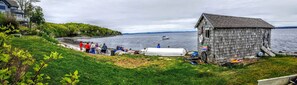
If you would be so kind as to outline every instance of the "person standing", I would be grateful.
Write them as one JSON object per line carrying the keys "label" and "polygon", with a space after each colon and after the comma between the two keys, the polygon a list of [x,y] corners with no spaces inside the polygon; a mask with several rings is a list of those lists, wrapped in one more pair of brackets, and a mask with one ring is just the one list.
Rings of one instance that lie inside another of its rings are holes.
{"label": "person standing", "polygon": [[161,48],[160,44],[158,42],[157,48]]}
{"label": "person standing", "polygon": [[80,41],[79,45],[81,52],[83,49],[83,45],[82,41]]}
{"label": "person standing", "polygon": [[95,54],[95,49],[96,47],[94,43],[92,41],[91,43],[91,49],[90,53]]}
{"label": "person standing", "polygon": [[87,53],[89,53],[90,49],[90,46],[88,42],[85,46],[86,52]]}
{"label": "person standing", "polygon": [[107,49],[107,47],[105,43],[104,43],[101,50],[101,53],[106,53]]}
{"label": "person standing", "polygon": [[95,50],[96,49],[97,54],[100,54],[101,48],[97,42],[95,46],[96,46]]}

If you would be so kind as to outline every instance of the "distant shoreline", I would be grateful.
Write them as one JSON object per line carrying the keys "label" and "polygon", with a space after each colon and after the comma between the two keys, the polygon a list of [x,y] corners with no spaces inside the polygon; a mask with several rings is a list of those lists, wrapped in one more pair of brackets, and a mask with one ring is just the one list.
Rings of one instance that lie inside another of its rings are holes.
{"label": "distant shoreline", "polygon": [[297,27],[277,27],[274,29],[297,29]]}
{"label": "distant shoreline", "polygon": [[181,33],[194,32],[198,32],[196,31],[165,31],[163,32],[147,32],[133,33],[122,33],[122,35],[128,35],[141,34],[155,34],[168,33]]}
{"label": "distant shoreline", "polygon": [[[198,32],[196,31],[164,31],[162,32],[146,32],[132,33],[122,33],[122,35],[128,35],[141,34],[155,34],[168,33],[181,33],[194,32]],[[297,27],[275,27],[275,29],[297,29]],[[117,34],[116,36],[118,36]]]}

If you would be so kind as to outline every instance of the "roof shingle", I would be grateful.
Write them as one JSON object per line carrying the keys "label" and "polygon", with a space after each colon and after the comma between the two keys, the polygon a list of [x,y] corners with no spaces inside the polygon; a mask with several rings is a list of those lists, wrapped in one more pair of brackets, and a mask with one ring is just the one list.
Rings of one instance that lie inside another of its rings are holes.
{"label": "roof shingle", "polygon": [[212,27],[219,28],[233,28],[240,27],[257,28],[273,28],[275,27],[265,21],[259,18],[253,18],[241,17],[229,16],[221,15],[211,14],[203,13],[202,16],[203,16],[214,26]]}
{"label": "roof shingle", "polygon": [[14,0],[4,0],[6,1],[11,5],[9,6],[15,7],[19,7],[18,3]]}

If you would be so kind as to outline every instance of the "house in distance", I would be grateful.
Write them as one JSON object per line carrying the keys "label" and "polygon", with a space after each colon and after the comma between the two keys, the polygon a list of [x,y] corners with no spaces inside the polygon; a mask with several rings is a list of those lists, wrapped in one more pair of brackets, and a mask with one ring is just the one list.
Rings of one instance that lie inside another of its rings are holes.
{"label": "house in distance", "polygon": [[15,17],[17,21],[22,22],[27,22],[28,20],[28,19],[24,17],[24,11],[20,10],[19,8],[19,4],[14,0],[0,0],[0,12],[4,14],[8,14],[13,16]]}
{"label": "house in distance", "polygon": [[263,51],[263,49],[270,49],[271,45],[271,30],[275,27],[270,24],[259,18],[254,18],[240,17],[220,15],[213,14],[203,13],[198,21],[195,26],[198,30],[198,50],[200,55],[201,53],[203,61],[210,63],[220,64],[232,61],[229,59],[238,58],[242,58],[246,57],[257,56],[258,53]]}

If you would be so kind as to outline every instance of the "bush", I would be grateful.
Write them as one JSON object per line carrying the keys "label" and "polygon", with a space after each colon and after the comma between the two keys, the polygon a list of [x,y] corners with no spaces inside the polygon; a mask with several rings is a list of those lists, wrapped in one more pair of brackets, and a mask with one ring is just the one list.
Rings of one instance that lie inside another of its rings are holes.
{"label": "bush", "polygon": [[19,29],[20,33],[24,35],[37,35],[41,36],[42,32],[43,31],[38,30],[40,29],[36,27],[32,28],[29,28],[24,26],[20,26]]}
{"label": "bush", "polygon": [[4,43],[10,43],[11,41],[10,42],[10,37],[5,34],[1,32],[0,33],[0,46],[1,50],[0,48],[0,53],[2,53],[2,51]]}
{"label": "bush", "polygon": [[41,33],[41,37],[45,39],[50,42],[58,44],[60,42],[53,37],[49,35],[43,33],[42,35]]}
{"label": "bush", "polygon": [[[50,77],[46,75],[41,73],[41,70],[47,67],[49,62],[62,58],[61,54],[60,54],[56,52],[52,52],[49,56],[45,55],[41,61],[35,62],[35,60],[29,52],[17,48],[13,48],[13,47],[7,43],[10,43],[10,37],[5,34],[0,32],[0,81],[0,85],[28,85],[34,85],[39,84],[37,85],[49,84],[43,81],[46,79],[50,79]],[[63,82],[61,83],[71,85],[78,83],[78,72],[76,71],[75,70],[74,75],[70,74],[71,78],[70,84],[69,82]],[[63,78],[63,80],[68,78],[70,76],[65,76],[65,78]],[[33,68],[33,72],[30,71],[30,68]]]}
{"label": "bush", "polygon": [[79,82],[78,78],[79,78],[77,69],[72,75],[72,73],[68,74],[66,74],[64,78],[60,81],[63,85],[75,85]]}
{"label": "bush", "polygon": [[30,29],[24,26],[20,26],[19,29],[19,30],[21,34],[25,34],[26,35],[30,33],[30,31],[29,33]]}
{"label": "bush", "polygon": [[[2,28],[5,27],[5,29],[1,29],[0,32],[6,32],[6,34],[12,34],[20,32],[18,30],[19,24],[16,20],[14,16],[8,15],[0,14],[0,21]],[[7,32],[8,31],[10,32]]]}

